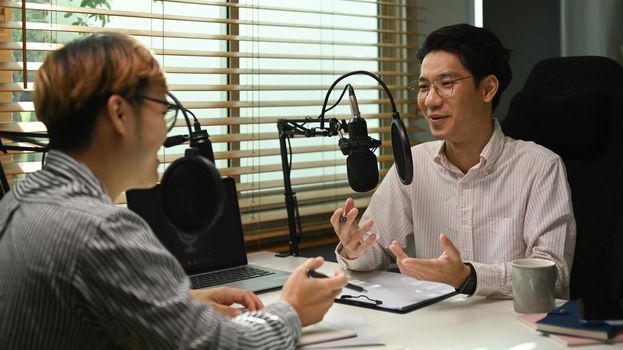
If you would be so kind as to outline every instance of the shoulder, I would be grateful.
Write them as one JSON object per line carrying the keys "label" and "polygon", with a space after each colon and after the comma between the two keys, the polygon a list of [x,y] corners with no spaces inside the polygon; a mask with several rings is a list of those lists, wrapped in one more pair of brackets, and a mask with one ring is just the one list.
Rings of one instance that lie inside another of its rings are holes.
{"label": "shoulder", "polygon": [[430,141],[419,144],[411,147],[412,156],[420,160],[425,158],[432,159],[437,155],[438,155],[441,148],[444,142],[440,140]]}
{"label": "shoulder", "polygon": [[144,233],[138,237],[145,236],[152,231],[146,222],[139,216],[125,207],[100,201],[96,198],[84,197],[85,198],[75,197],[65,201],[53,203],[28,203],[20,209],[25,219],[27,216],[34,225],[33,230],[49,232],[46,236],[54,240],[68,241],[77,246],[87,244],[94,240],[100,240],[104,236],[123,236],[134,235],[138,232]]}
{"label": "shoulder", "polygon": [[530,141],[517,140],[506,136],[505,139],[504,156],[512,159],[517,162],[541,163],[545,165],[549,164],[549,165],[562,162],[560,156],[551,150],[534,142]]}

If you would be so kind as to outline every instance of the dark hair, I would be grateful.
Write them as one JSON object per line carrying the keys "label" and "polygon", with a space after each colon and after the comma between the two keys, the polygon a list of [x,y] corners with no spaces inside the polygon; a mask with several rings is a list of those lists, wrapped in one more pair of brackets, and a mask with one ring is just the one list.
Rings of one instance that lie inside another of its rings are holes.
{"label": "dark hair", "polygon": [[116,94],[121,95],[136,107],[139,94],[150,86],[166,86],[163,72],[150,50],[133,38],[124,34],[100,33],[78,39],[49,54],[37,72],[34,93],[34,104],[38,119],[45,124],[50,140],[49,147],[67,152],[82,150],[88,146],[96,126],[97,117],[111,95]]}
{"label": "dark hair", "polygon": [[495,75],[499,82],[499,88],[492,102],[493,111],[499,102],[502,93],[509,84],[512,78],[512,71],[509,62],[511,51],[504,47],[496,34],[486,29],[477,27],[467,24],[457,24],[440,28],[434,31],[427,36],[422,46],[417,53],[418,60],[422,61],[427,54],[434,51],[446,51],[458,55],[462,63],[474,78],[474,83],[478,86],[483,78],[489,75]]}

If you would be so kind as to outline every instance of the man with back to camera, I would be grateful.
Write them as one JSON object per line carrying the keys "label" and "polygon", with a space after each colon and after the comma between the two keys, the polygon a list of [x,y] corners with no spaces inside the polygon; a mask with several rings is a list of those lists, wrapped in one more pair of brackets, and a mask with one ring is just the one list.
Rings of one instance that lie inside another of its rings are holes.
{"label": "man with back to camera", "polygon": [[[146,349],[243,348],[266,349],[294,348],[304,326],[320,321],[346,282],[346,276],[339,270],[329,279],[309,279],[305,270],[321,267],[322,258],[309,259],[293,272],[283,288],[280,301],[266,307],[253,292],[229,288],[190,291],[188,279],[179,263],[160,243],[144,220],[126,208],[114,205],[113,200],[126,189],[154,187],[158,179],[158,151],[176,118],[167,118],[180,107],[166,103],[167,86],[163,72],[151,52],[133,38],[119,34],[97,34],[77,40],[50,54],[37,73],[34,96],[37,117],[46,125],[50,139],[50,150],[43,169],[30,175],[5,196],[0,203],[0,347],[14,349],[110,349],[125,348]],[[251,311],[243,314],[230,305],[239,303]]]}
{"label": "man with back to camera", "polygon": [[[497,120],[491,116],[503,92],[513,76],[509,63],[510,53],[493,32],[466,24],[460,24],[440,28],[428,35],[417,55],[421,63],[420,78],[409,87],[417,96],[418,105],[433,135],[439,139],[412,147],[414,174],[412,185],[403,186],[393,165],[374,194],[359,224],[356,220],[359,211],[350,197],[344,207],[336,210],[330,220],[340,242],[336,249],[337,260],[344,267],[359,271],[387,268],[393,252],[401,273],[418,279],[441,282],[454,286],[459,292],[497,298],[511,298],[511,261],[520,258],[542,258],[555,262],[558,274],[556,289],[557,297],[568,298],[569,278],[575,243],[576,229],[565,168],[561,158],[551,151],[532,142],[514,140],[504,135]],[[403,251],[408,235],[414,235],[415,257],[411,258]]]}

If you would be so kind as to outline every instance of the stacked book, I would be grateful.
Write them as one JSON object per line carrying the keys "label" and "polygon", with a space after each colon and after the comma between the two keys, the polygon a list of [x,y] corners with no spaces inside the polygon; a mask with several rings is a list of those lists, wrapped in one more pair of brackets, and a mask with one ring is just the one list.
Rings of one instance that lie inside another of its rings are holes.
{"label": "stacked book", "polygon": [[567,302],[554,310],[546,314],[531,314],[518,316],[519,320],[541,332],[549,336],[553,339],[568,346],[574,346],[607,343],[618,343],[623,342],[623,327],[619,325],[611,325],[604,323],[586,323],[581,321],[580,315],[576,301],[572,300]]}

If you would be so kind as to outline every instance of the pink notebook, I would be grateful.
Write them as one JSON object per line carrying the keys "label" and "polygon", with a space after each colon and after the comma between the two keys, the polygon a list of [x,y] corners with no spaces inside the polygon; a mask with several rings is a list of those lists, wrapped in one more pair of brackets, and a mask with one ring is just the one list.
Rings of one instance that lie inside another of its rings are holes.
{"label": "pink notebook", "polygon": [[[605,344],[612,343],[619,343],[623,342],[623,329],[618,334],[611,339],[606,342],[603,342],[599,340],[586,338],[562,335],[554,334],[548,334],[549,338],[569,347],[579,346],[586,345]],[[542,319],[547,314],[543,313],[539,313],[533,314],[518,315],[517,319],[532,329],[536,330],[536,321]]]}

